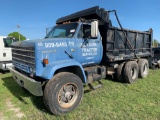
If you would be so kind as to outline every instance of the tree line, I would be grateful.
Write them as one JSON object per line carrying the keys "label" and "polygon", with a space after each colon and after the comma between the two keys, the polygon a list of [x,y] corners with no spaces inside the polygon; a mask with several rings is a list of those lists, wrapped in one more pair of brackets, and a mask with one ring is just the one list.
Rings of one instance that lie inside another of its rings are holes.
{"label": "tree line", "polygon": [[13,37],[18,40],[20,39],[21,41],[26,40],[26,37],[21,34],[17,32],[13,32],[11,33],[10,33],[7,35]]}
{"label": "tree line", "polygon": [[159,43],[160,44],[158,41],[158,40],[154,39],[152,45],[152,47],[160,47]]}

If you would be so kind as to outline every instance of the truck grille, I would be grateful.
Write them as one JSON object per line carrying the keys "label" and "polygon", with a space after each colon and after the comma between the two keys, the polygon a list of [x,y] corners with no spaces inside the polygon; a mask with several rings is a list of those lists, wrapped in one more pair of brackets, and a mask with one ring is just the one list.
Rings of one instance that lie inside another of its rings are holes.
{"label": "truck grille", "polygon": [[35,56],[34,47],[22,47],[12,46],[12,57],[13,63],[16,62],[21,63],[28,66],[33,67],[31,68],[35,67]]}

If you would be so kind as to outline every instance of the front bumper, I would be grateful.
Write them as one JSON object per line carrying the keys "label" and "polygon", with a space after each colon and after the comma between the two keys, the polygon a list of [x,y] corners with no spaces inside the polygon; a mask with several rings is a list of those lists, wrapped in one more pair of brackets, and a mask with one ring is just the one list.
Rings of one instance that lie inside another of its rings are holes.
{"label": "front bumper", "polygon": [[38,82],[33,79],[26,76],[10,67],[8,67],[8,68],[13,75],[13,77],[20,86],[25,88],[27,90],[32,94],[36,96],[43,96],[43,93],[42,86],[41,82]]}
{"label": "front bumper", "polygon": [[12,62],[0,62],[0,69],[4,71],[8,70],[8,67],[12,67],[13,66]]}

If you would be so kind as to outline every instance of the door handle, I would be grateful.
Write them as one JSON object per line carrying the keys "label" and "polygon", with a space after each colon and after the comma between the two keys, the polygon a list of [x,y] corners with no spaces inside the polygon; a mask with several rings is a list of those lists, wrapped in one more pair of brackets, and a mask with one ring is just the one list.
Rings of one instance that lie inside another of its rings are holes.
{"label": "door handle", "polygon": [[71,52],[75,52],[75,49],[71,49]]}

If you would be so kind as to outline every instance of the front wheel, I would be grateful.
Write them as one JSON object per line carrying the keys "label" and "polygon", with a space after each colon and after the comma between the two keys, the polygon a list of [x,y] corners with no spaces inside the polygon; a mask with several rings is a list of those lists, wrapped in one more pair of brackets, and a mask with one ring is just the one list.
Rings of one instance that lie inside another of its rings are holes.
{"label": "front wheel", "polygon": [[69,112],[73,110],[78,106],[82,99],[83,95],[83,85],[81,79],[76,75],[75,74],[66,72],[62,72],[55,75],[47,84],[44,91],[44,102],[46,106],[53,114],[58,115]]}

